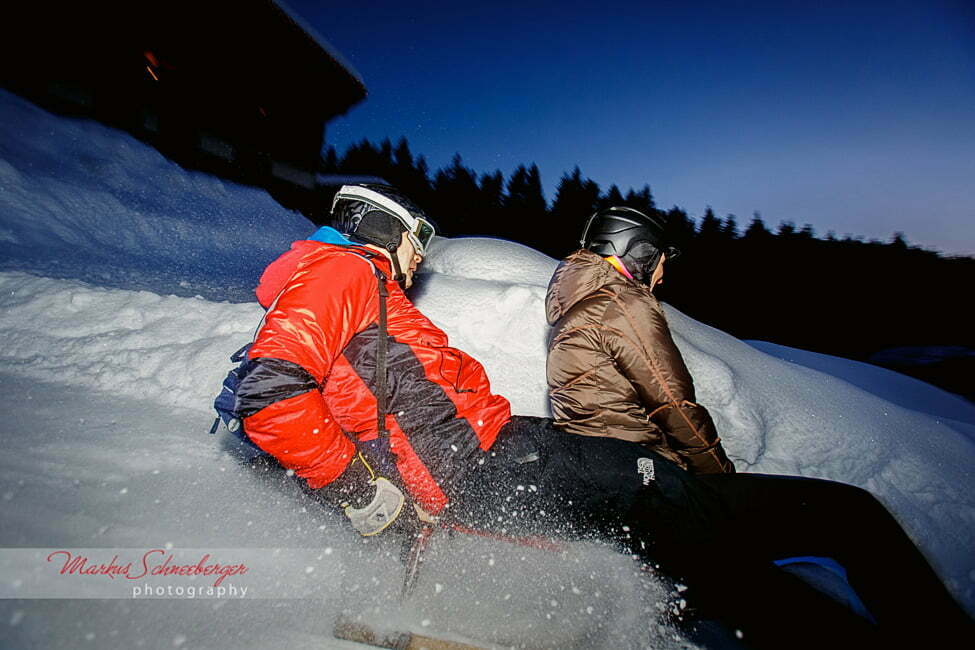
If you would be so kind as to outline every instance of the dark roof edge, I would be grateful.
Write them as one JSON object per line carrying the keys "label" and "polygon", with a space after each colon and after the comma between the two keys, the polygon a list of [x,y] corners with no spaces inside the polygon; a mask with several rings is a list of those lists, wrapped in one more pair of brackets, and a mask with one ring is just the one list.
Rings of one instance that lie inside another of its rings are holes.
{"label": "dark roof edge", "polygon": [[341,66],[345,69],[357,84],[363,89],[365,95],[365,83],[359,72],[302,17],[283,0],[271,0],[271,2],[279,8],[283,14],[308,35],[315,43]]}

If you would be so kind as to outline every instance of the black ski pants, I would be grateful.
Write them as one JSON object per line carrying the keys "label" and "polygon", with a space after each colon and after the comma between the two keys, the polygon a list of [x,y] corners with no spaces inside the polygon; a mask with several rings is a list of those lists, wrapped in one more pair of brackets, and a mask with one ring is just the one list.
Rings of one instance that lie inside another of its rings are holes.
{"label": "black ski pants", "polygon": [[[543,418],[515,417],[454,499],[453,516],[464,525],[514,535],[536,535],[617,540],[674,579],[688,585],[687,599],[704,613],[740,630],[746,643],[763,647],[814,647],[855,644],[916,647],[938,640],[973,638],[973,622],[955,602],[923,556],[889,512],[870,493],[853,486],[825,480],[743,473],[694,477],[671,462],[637,444],[610,438],[594,438],[563,433]],[[824,556],[839,562],[847,570],[848,579],[875,620],[876,625],[774,564],[775,560],[799,556]]]}

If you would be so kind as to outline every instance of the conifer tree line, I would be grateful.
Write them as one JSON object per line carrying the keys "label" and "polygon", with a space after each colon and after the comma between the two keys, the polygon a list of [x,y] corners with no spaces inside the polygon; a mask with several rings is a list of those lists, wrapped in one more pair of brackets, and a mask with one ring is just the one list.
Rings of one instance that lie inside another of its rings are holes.
{"label": "conifer tree line", "polygon": [[[545,198],[540,171],[535,164],[520,165],[507,177],[499,170],[477,173],[456,154],[451,164],[432,173],[424,157],[414,155],[404,137],[395,146],[387,139],[377,145],[365,140],[351,146],[340,156],[329,146],[321,160],[322,173],[379,176],[399,188],[434,218],[440,232],[447,236],[480,235],[514,240],[559,259],[578,247],[578,238],[586,219],[598,208],[623,205],[666,218],[673,239],[684,253],[666,269],[665,284],[658,289],[659,297],[694,318],[744,339],[756,339],[856,359],[865,359],[878,350],[893,346],[956,345],[975,349],[975,325],[968,306],[975,284],[975,257],[946,257],[908,244],[902,233],[895,233],[888,243],[846,235],[840,239],[832,232],[817,238],[813,225],[782,221],[773,231],[756,211],[745,226],[733,215],[718,217],[710,207],[697,219],[678,206],[663,210],[656,205],[649,185],[624,191],[614,184],[604,190],[577,167],[563,174],[550,203]],[[969,359],[947,388],[975,398],[975,358]]]}

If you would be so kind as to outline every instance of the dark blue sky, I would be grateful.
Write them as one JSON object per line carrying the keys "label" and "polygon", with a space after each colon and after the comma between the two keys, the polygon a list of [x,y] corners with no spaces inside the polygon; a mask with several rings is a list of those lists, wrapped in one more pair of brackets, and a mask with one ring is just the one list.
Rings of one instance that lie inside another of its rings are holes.
{"label": "dark blue sky", "polygon": [[792,2],[505,2],[336,2],[285,0],[357,69],[370,92],[367,100],[330,124],[326,139],[340,151],[357,140],[406,137],[415,153],[425,155],[432,170],[448,164],[456,152],[479,173],[501,169],[507,177],[519,163],[538,163],[549,201],[562,174],[577,166],[604,189],[614,182],[623,190],[649,183],[660,207],[680,206],[696,217],[710,204],[720,217],[734,212],[743,228],[757,209],[773,230],[783,220],[812,224],[820,237],[830,231],[885,240],[902,230],[910,242],[949,253],[975,254],[975,4],[964,0]]}

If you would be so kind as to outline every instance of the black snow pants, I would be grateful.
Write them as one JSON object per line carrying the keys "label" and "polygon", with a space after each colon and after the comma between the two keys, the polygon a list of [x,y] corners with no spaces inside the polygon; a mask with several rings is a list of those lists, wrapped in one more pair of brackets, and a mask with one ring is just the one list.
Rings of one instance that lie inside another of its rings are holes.
{"label": "black snow pants", "polygon": [[[453,517],[464,525],[516,535],[539,535],[616,540],[689,588],[685,596],[695,609],[740,631],[744,643],[757,647],[842,647],[852,645],[925,648],[933,643],[973,637],[974,623],[949,594],[929,564],[889,512],[870,493],[853,486],[825,480],[753,474],[694,476],[636,443],[562,433],[543,418],[515,417],[454,498]],[[842,565],[875,624],[776,565],[774,561],[797,556],[829,557]]]}

